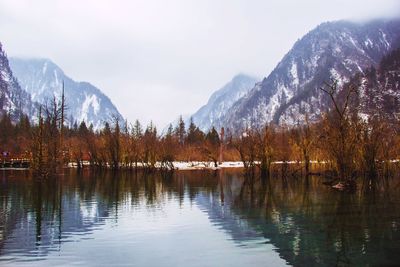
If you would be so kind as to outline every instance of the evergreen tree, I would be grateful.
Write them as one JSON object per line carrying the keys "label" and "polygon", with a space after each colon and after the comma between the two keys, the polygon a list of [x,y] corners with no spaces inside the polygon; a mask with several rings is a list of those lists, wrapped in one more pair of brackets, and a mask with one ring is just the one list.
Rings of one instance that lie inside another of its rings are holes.
{"label": "evergreen tree", "polygon": [[85,136],[88,132],[88,130],[85,122],[83,120],[79,126],[78,132],[79,136]]}
{"label": "evergreen tree", "polygon": [[184,144],[186,136],[186,132],[184,120],[183,120],[182,116],[180,116],[178,124],[176,129],[176,133],[178,140],[179,144],[182,145]]}
{"label": "evergreen tree", "polygon": [[220,144],[220,141],[218,133],[214,127],[212,127],[212,129],[208,132],[206,136],[206,140],[211,143],[211,144],[216,146]]}
{"label": "evergreen tree", "polygon": [[134,125],[133,128],[133,135],[137,138],[141,138],[143,135],[143,130],[141,124],[139,120],[136,120]]}
{"label": "evergreen tree", "polygon": [[167,130],[166,137],[167,138],[171,139],[173,135],[173,128],[172,124],[169,124],[169,126]]}
{"label": "evergreen tree", "polygon": [[194,122],[193,123],[193,119],[191,116],[190,120],[189,129],[188,127],[187,142],[190,144],[194,144],[196,141],[196,132],[197,128]]}

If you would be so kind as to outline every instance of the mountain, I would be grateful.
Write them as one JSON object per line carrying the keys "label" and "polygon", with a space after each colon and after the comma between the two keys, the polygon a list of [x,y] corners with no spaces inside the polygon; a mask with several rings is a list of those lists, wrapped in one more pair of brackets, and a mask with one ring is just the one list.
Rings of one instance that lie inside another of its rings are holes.
{"label": "mountain", "polygon": [[400,49],[396,49],[384,57],[377,68],[373,67],[369,68],[362,73],[356,74],[351,80],[349,84],[358,85],[357,93],[353,102],[353,108],[361,117],[365,118],[379,115],[380,118],[385,117],[387,121],[397,123],[400,118]]}
{"label": "mountain", "polygon": [[209,130],[220,118],[225,116],[227,112],[237,100],[241,98],[248,93],[250,89],[254,87],[255,83],[258,81],[256,78],[243,74],[238,74],[233,79],[220,89],[213,93],[209,99],[206,105],[202,106],[197,112],[192,115],[193,122],[202,130],[205,131]]}
{"label": "mountain", "polygon": [[21,88],[17,80],[14,76],[12,70],[10,69],[9,62],[7,56],[2,47],[2,45],[0,42],[0,115],[9,114],[12,120],[15,121],[19,119],[22,114],[26,114],[31,117],[35,115],[35,104],[31,100],[31,98],[29,94]]}
{"label": "mountain", "polygon": [[272,72],[232,106],[216,124],[218,126],[224,126],[235,129],[239,129],[247,126],[260,127],[266,123],[272,122],[277,123],[294,124],[303,119],[305,114],[309,114],[311,120],[316,120],[329,105],[329,98],[319,89],[325,80],[337,79],[340,86],[348,82],[355,73],[361,72],[372,66],[377,66],[385,54],[400,46],[400,20],[376,20],[361,24],[345,21],[323,23],[295,43],[293,47],[284,57]]}
{"label": "mountain", "polygon": [[32,95],[32,100],[41,104],[45,104],[52,100],[54,96],[60,98],[64,81],[66,105],[67,106],[66,117],[70,123],[85,121],[87,125],[92,124],[96,130],[103,127],[105,121],[112,121],[114,115],[121,120],[123,120],[121,115],[110,99],[97,88],[88,82],[77,82],[66,75],[60,67],[48,59],[32,59],[10,58],[10,66],[22,88]]}

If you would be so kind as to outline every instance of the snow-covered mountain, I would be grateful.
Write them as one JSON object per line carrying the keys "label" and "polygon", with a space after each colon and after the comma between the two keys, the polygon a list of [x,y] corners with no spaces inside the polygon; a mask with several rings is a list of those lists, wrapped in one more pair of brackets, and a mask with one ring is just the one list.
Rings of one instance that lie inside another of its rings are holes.
{"label": "snow-covered mountain", "polygon": [[377,66],[383,56],[400,45],[400,20],[377,20],[362,24],[344,21],[324,23],[307,34],[297,42],[270,74],[260,82],[246,95],[238,100],[224,115],[217,124],[236,129],[242,128],[247,126],[258,127],[270,122],[293,124],[302,119],[307,112],[312,119],[317,119],[326,108],[329,102],[327,96],[319,89],[324,81],[328,81],[332,78],[338,80],[340,85],[346,83],[357,72],[362,72],[370,66]]}
{"label": "snow-covered mountain", "polygon": [[23,113],[31,117],[35,115],[35,106],[31,99],[30,95],[26,91],[22,90],[17,80],[14,76],[10,68],[8,59],[2,47],[2,45],[0,42],[0,115],[8,113],[13,121],[18,120]]}
{"label": "snow-covered mountain", "polygon": [[350,84],[354,84],[359,86],[357,92],[358,92],[351,103],[353,110],[357,112],[364,119],[378,115],[380,120],[383,116],[388,121],[397,123],[400,118],[400,48],[391,52],[384,57],[377,68],[372,67],[364,71],[364,73],[358,73],[351,79]]}
{"label": "snow-covered mountain", "polygon": [[193,122],[202,130],[205,131],[209,130],[212,126],[216,126],[219,121],[219,119],[225,116],[227,112],[237,100],[241,98],[248,93],[251,88],[253,88],[258,79],[244,74],[238,74],[233,79],[220,89],[213,93],[209,99],[206,105],[202,106],[197,112],[192,115]]}
{"label": "snow-covered mountain", "polygon": [[10,57],[10,66],[21,87],[31,95],[33,101],[44,104],[52,100],[54,96],[60,98],[63,81],[64,83],[67,111],[66,109],[67,119],[70,124],[77,122],[85,121],[86,125],[93,124],[94,129],[101,129],[106,121],[112,121],[114,115],[122,121],[122,116],[113,104],[110,99],[97,88],[88,82],[76,82],[66,75],[60,67],[48,59],[28,59],[16,58]]}

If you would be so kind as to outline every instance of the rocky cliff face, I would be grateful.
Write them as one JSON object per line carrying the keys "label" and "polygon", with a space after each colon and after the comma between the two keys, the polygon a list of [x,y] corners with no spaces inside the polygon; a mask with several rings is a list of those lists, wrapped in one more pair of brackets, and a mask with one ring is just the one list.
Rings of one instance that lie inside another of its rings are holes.
{"label": "rocky cliff face", "polygon": [[8,59],[5,52],[3,50],[0,42],[0,115],[9,114],[14,121],[18,120],[22,114],[26,114],[31,117],[35,116],[35,112],[36,108],[29,94],[21,88],[17,80],[14,76],[10,68]]}

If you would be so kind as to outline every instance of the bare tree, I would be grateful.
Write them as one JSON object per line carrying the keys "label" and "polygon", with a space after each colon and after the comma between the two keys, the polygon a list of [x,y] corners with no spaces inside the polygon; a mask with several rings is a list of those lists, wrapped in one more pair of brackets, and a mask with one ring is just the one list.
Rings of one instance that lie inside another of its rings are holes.
{"label": "bare tree", "polygon": [[271,173],[271,165],[274,159],[275,155],[275,149],[274,145],[276,134],[274,127],[271,125],[267,125],[261,130],[256,130],[256,141],[257,153],[257,157],[260,161],[260,165],[261,175],[263,177],[269,178]]}
{"label": "bare tree", "polygon": [[312,130],[309,121],[307,114],[305,117],[305,123],[306,124],[302,125],[298,123],[296,128],[292,129],[290,134],[291,140],[294,145],[295,149],[299,151],[301,155],[305,170],[306,177],[310,172],[310,164],[311,152],[315,143],[316,137]]}
{"label": "bare tree", "polygon": [[355,185],[353,174],[355,168],[354,165],[358,135],[356,130],[357,126],[357,116],[350,117],[349,106],[351,97],[356,91],[356,87],[353,85],[348,86],[344,92],[344,100],[340,102],[338,95],[338,83],[335,79],[330,83],[326,83],[320,89],[328,95],[333,105],[333,110],[325,115],[323,118],[322,140],[326,153],[330,155],[334,162],[338,172],[339,180],[343,183],[353,186]]}
{"label": "bare tree", "polygon": [[238,151],[245,170],[245,173],[249,175],[254,175],[254,170],[257,153],[256,145],[256,141],[255,134],[248,127],[239,137],[232,139],[232,146]]}

